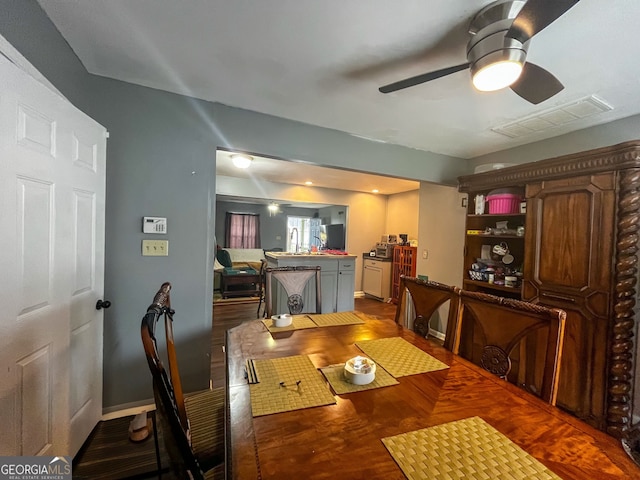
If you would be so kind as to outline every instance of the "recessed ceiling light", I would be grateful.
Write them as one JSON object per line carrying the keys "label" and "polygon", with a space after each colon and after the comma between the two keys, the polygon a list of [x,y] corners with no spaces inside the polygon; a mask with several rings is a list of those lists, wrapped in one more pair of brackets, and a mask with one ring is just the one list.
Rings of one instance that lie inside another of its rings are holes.
{"label": "recessed ceiling light", "polygon": [[232,156],[231,154],[231,159],[235,167],[242,169],[246,169],[250,166],[253,159],[254,158],[250,156],[245,154],[233,154]]}
{"label": "recessed ceiling light", "polygon": [[373,188],[372,193],[379,193],[379,190],[378,189],[374,189]]}
{"label": "recessed ceiling light", "polygon": [[305,184],[306,185],[311,186],[309,185],[313,185],[313,182],[311,181],[306,181]]}

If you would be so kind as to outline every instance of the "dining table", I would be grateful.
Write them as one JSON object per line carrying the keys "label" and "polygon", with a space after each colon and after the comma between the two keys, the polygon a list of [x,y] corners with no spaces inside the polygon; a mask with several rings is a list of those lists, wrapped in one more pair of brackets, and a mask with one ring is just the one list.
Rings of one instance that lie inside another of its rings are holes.
{"label": "dining table", "polygon": [[[489,478],[640,479],[640,468],[625,454],[620,441],[443,348],[437,341],[427,339],[391,320],[355,311],[347,313],[356,321],[344,324],[318,321],[323,316],[298,316],[291,328],[275,328],[265,320],[248,320],[226,332],[226,466],[228,479],[418,479]],[[341,388],[343,364],[356,357],[367,358],[377,365],[375,384],[359,387],[345,383],[346,393]],[[316,406],[289,404],[279,411],[277,397],[296,401],[313,391],[320,396]],[[429,371],[411,370],[406,354],[416,355],[436,366]],[[305,372],[287,378],[282,368],[291,368],[292,363]],[[336,374],[332,384],[328,373]]]}

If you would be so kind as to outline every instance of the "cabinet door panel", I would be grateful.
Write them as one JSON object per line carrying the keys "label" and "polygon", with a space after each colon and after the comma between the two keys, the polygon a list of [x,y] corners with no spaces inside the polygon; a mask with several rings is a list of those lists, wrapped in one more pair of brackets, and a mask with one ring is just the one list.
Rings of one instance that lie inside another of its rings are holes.
{"label": "cabinet door panel", "polygon": [[[590,237],[589,233],[592,229],[591,206],[592,195],[587,191],[580,191],[571,193],[559,192],[547,194],[540,202],[540,210],[539,214],[542,221],[538,228],[539,230],[541,251],[538,259],[537,277],[540,283],[546,286],[563,287],[578,290],[585,288],[589,282],[589,263],[585,260],[589,258],[590,242],[586,241]],[[568,212],[576,213],[567,217]],[[547,246],[553,244],[553,249]]]}
{"label": "cabinet door panel", "polygon": [[527,186],[527,206],[528,210],[526,234],[525,277],[523,284],[523,299],[564,309],[567,313],[566,326],[557,405],[602,429],[605,423],[606,366],[607,340],[611,303],[610,281],[612,270],[615,200],[615,173],[607,173],[593,176],[573,177],[570,182],[565,180],[541,182]]}

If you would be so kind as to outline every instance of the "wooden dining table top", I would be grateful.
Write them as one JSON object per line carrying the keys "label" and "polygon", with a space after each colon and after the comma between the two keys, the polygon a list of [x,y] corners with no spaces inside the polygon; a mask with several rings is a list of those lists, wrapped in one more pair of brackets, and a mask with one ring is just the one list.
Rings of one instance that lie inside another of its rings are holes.
{"label": "wooden dining table top", "polygon": [[[227,373],[227,479],[402,479],[406,477],[382,442],[383,438],[472,417],[479,417],[563,479],[625,479],[640,478],[640,470],[625,453],[619,441],[519,388],[496,377],[477,366],[388,319],[380,319],[354,312],[367,321],[363,324],[312,328],[271,334],[260,320],[248,321],[228,331],[226,339]],[[269,359],[307,354],[316,368],[337,364],[362,353],[355,342],[389,337],[400,337],[448,365],[448,369],[400,377],[396,385],[336,396],[336,404],[252,417],[250,390],[245,374],[245,360]]]}

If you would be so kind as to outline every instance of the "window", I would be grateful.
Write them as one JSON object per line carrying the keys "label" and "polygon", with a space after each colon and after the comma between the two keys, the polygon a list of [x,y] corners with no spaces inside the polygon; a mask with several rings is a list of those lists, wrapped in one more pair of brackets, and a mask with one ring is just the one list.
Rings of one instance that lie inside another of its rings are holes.
{"label": "window", "polygon": [[287,216],[287,230],[286,249],[288,252],[305,251],[309,251],[312,245],[321,246],[320,235],[320,224],[321,222],[319,218]]}
{"label": "window", "polygon": [[260,233],[260,219],[259,214],[247,213],[236,213],[226,212],[225,239],[225,246],[229,248],[261,248]]}

